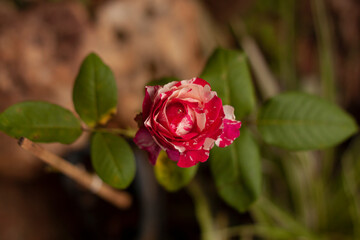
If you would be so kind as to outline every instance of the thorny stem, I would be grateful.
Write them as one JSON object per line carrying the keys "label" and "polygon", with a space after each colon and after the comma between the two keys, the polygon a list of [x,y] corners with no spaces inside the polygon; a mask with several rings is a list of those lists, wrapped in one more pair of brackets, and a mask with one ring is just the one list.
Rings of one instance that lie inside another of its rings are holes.
{"label": "thorny stem", "polygon": [[108,185],[102,182],[98,176],[93,175],[82,169],[78,167],[73,165],[62,158],[48,151],[39,145],[33,142],[28,139],[21,137],[18,143],[20,147],[28,151],[32,154],[70,178],[79,184],[93,192],[95,194],[111,203],[115,206],[121,209],[125,209],[130,207],[132,201],[131,197],[128,193],[116,190],[112,188]]}

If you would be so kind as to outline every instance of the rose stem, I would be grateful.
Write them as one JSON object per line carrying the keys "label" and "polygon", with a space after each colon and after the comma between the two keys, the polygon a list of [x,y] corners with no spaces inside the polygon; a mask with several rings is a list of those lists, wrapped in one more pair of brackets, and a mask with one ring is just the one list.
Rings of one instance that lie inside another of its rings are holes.
{"label": "rose stem", "polygon": [[125,137],[134,138],[136,133],[136,130],[132,129],[128,129],[112,128],[97,128],[93,129],[85,128],[83,126],[82,130],[88,132],[95,132],[106,133],[119,134],[125,136]]}
{"label": "rose stem", "polygon": [[214,227],[213,218],[210,209],[209,202],[208,202],[204,192],[199,184],[196,180],[193,180],[187,187],[187,189],[194,202],[195,212],[201,231],[201,240],[213,240],[218,239],[215,234]]}
{"label": "rose stem", "polygon": [[112,204],[120,209],[124,209],[130,206],[132,201],[131,197],[128,193],[119,191],[112,188],[106,184],[102,182],[98,176],[90,174],[86,171],[79,168],[71,164],[64,159],[48,151],[37,144],[24,137],[21,137],[18,142],[19,146],[24,149],[28,151],[43,161],[61,172],[76,182]]}

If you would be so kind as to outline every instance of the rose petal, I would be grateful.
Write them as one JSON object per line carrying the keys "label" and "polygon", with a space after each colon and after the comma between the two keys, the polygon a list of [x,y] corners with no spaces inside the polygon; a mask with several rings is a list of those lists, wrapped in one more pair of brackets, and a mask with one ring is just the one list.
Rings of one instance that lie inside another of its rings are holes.
{"label": "rose petal", "polygon": [[180,153],[178,151],[174,150],[167,149],[166,152],[169,158],[174,161],[178,161],[180,157]]}
{"label": "rose petal", "polygon": [[228,105],[224,105],[223,108],[225,116],[225,118],[231,120],[235,120],[234,109],[232,106]]}
{"label": "rose petal", "polygon": [[168,119],[168,121],[173,122],[180,122],[182,118],[183,118],[186,113],[186,109],[183,104],[182,104],[178,102],[171,102],[173,103],[169,103],[166,107],[166,115]]}
{"label": "rose petal", "polygon": [[144,120],[149,116],[154,99],[156,96],[157,92],[160,87],[161,86],[146,86],[145,95],[142,107],[143,112],[142,114]]}
{"label": "rose petal", "polygon": [[179,86],[177,86],[178,89],[176,90],[177,94],[176,97],[177,99],[181,99],[189,101],[198,101],[202,103],[206,103],[211,100],[215,95],[216,97],[216,92],[212,91],[210,85],[205,81],[201,79],[195,80],[196,79],[193,79],[189,80],[183,80]]}
{"label": "rose petal", "polygon": [[145,127],[141,127],[138,131],[135,136],[134,141],[140,148],[146,151],[147,151],[150,163],[155,164],[161,149],[156,143],[149,132]]}
{"label": "rose petal", "polygon": [[210,86],[210,84],[206,81],[200,78],[194,78],[190,80],[193,82],[191,83],[195,84],[200,85],[204,87],[206,85]]}
{"label": "rose petal", "polygon": [[195,111],[196,125],[198,129],[199,132],[200,130],[200,132],[204,130],[206,122],[206,114],[204,113],[200,113]]}
{"label": "rose petal", "polygon": [[206,127],[208,127],[213,124],[216,119],[218,119],[220,114],[224,115],[223,110],[223,108],[221,99],[219,97],[215,96],[214,98],[207,103],[206,103],[204,107],[206,116]]}
{"label": "rose petal", "polygon": [[187,151],[181,154],[179,160],[177,164],[178,166],[184,168],[191,167],[195,165],[199,162],[205,162],[209,157],[209,151],[203,150],[198,150],[194,151]]}
{"label": "rose petal", "polygon": [[205,130],[207,133],[207,137],[214,139],[216,139],[222,134],[223,130],[223,126],[224,112],[221,99],[216,96],[204,106],[207,108],[205,109],[206,115],[206,119]]}
{"label": "rose petal", "polygon": [[238,137],[239,137],[240,133],[241,122],[239,121],[234,120],[224,119],[223,124],[224,122],[224,126],[222,134],[219,136],[215,143],[216,143],[217,146],[221,147],[225,147],[229,145]]}
{"label": "rose petal", "polygon": [[181,85],[181,82],[179,81],[174,81],[169,83],[168,83],[163,86],[164,91],[168,91],[175,86]]}
{"label": "rose petal", "polygon": [[213,149],[213,147],[215,143],[215,139],[210,138],[206,138],[203,145],[203,149],[206,150],[210,150],[212,147]]}
{"label": "rose petal", "polygon": [[174,144],[179,145],[180,145],[184,146],[185,150],[191,151],[196,150],[196,151],[202,149],[202,147],[204,143],[206,138],[206,134],[201,134],[197,133],[193,138],[188,140],[182,139],[182,141],[179,141]]}
{"label": "rose petal", "polygon": [[[161,148],[166,151],[170,159],[178,162],[178,166],[183,167],[189,167],[193,166],[199,162],[203,162],[207,160],[209,156],[209,151],[215,144],[221,147],[229,146],[240,134],[241,122],[235,120],[234,108],[228,105],[222,106],[221,100],[206,81],[200,78],[194,78],[189,80],[175,81],[163,86],[153,86],[147,87],[143,104],[143,113],[142,117],[143,125],[139,124],[140,128],[135,137],[134,141],[141,148],[148,151],[149,159],[154,165]],[[137,120],[141,121],[140,115]]]}

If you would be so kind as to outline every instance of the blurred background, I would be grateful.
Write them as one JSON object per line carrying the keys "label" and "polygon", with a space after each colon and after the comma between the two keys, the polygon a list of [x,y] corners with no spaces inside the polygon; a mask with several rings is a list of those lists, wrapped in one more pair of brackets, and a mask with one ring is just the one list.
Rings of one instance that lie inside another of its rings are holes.
{"label": "blurred background", "polygon": [[[72,86],[82,60],[89,52],[96,52],[113,71],[117,81],[119,96],[118,114],[112,125],[137,128],[134,117],[141,109],[144,87],[149,80],[171,76],[186,80],[199,75],[208,57],[217,46],[245,51],[248,56],[260,103],[278,92],[288,90],[300,90],[319,95],[338,104],[360,121],[360,2],[355,0],[100,0],[0,0],[0,112],[15,103],[26,100],[45,100],[72,109]],[[134,199],[131,209],[119,210],[83,189],[70,180],[44,165],[19,148],[15,140],[0,132],[0,240],[94,239],[200,239],[200,231],[195,217],[193,201],[186,190],[167,194],[155,181],[151,167],[138,151],[137,178],[128,190]],[[207,164],[202,164],[197,177],[200,183],[206,184],[206,191],[218,231],[216,239],[298,239],[302,236],[312,236],[316,239],[360,239],[359,156],[360,141],[355,137],[335,149],[308,153],[288,153],[275,148],[263,147],[264,194],[272,203],[260,200],[249,212],[240,214],[223,203],[216,194]],[[86,135],[71,146],[48,144],[46,148],[89,170],[89,152]]]}

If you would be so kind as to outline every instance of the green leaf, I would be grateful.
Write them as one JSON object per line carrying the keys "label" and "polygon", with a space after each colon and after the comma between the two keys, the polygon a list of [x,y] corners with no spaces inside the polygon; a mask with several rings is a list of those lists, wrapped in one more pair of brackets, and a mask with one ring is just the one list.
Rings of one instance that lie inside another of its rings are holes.
{"label": "green leaf", "polygon": [[358,128],[353,118],[337,106],[318,97],[302,93],[291,92],[282,94],[275,97],[266,102],[259,112],[258,119],[258,128],[263,138],[267,143],[291,150],[304,150],[319,149],[333,146],[341,142],[350,136],[357,132]]}
{"label": "green leaf", "polygon": [[13,105],[0,114],[0,130],[9,135],[16,138],[25,137],[36,142],[58,142],[66,144],[72,143],[81,135],[82,131],[80,121],[68,110],[57,105],[45,102],[35,101],[28,101]]}
{"label": "green leaf", "polygon": [[108,133],[96,133],[92,135],[91,144],[91,154],[92,164],[96,172],[103,181],[114,187],[119,188],[126,188],[131,183],[135,176],[135,161],[134,156],[132,150],[129,145],[122,137],[118,136]]}
{"label": "green leaf", "polygon": [[235,114],[237,119],[241,119],[253,110],[255,103],[255,96],[252,82],[247,63],[246,56],[240,52],[218,48],[209,59],[200,77],[209,82],[213,90],[217,92],[218,96],[222,99],[224,105],[232,105],[235,109]]}
{"label": "green leaf", "polygon": [[162,185],[166,190],[171,191],[176,191],[185,186],[192,180],[196,173],[198,168],[198,165],[188,168],[181,168],[177,166],[177,163],[169,159],[164,151],[161,152],[156,162],[154,169],[156,178],[160,185]]}
{"label": "green leaf", "polygon": [[102,62],[102,61],[96,54],[92,53],[86,57],[81,66],[75,81],[73,92],[73,100],[76,111],[84,122],[92,128],[98,124],[105,124],[110,118],[110,117],[116,113],[117,99],[117,92],[116,81],[110,68]]}
{"label": "green leaf", "polygon": [[153,80],[146,84],[148,86],[154,86],[158,85],[162,86],[168,83],[175,81],[179,81],[179,79],[175,77],[166,77],[162,78]]}
{"label": "green leaf", "polygon": [[251,204],[259,197],[261,190],[261,166],[259,149],[257,144],[253,138],[250,131],[242,127],[240,137],[235,140],[231,145],[225,148],[220,148],[216,147],[211,150],[211,161],[210,159],[212,174],[215,180],[216,186],[221,197],[231,206],[241,212],[246,211]]}

